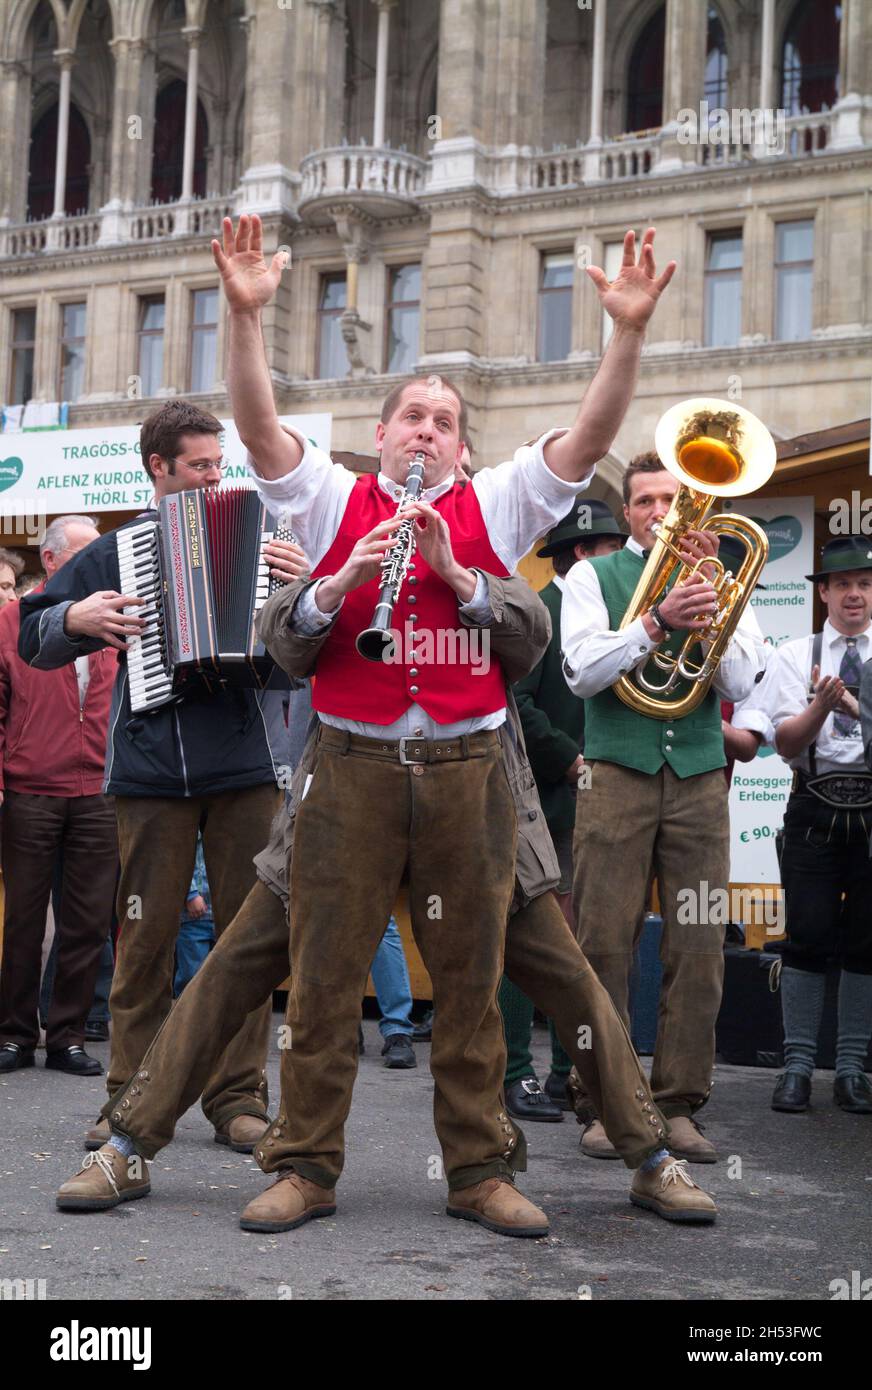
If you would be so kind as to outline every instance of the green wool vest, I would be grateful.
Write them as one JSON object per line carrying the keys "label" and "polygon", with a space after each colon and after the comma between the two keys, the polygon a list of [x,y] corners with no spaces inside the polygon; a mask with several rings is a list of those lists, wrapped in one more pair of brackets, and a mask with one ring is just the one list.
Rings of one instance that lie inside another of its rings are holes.
{"label": "green wool vest", "polygon": [[[681,719],[661,720],[638,714],[625,705],[610,687],[585,700],[585,758],[590,761],[602,760],[616,763],[652,775],[667,762],[678,777],[685,778],[726,766],[719,698],[712,688],[695,711]],[[641,556],[625,548],[612,554],[592,558],[588,562],[595,569],[609,616],[611,630],[618,630],[646,563]],[[676,655],[688,633],[677,630],[667,637],[659,650]],[[689,682],[681,681],[675,693],[684,694],[689,688]],[[666,680],[667,672],[652,675],[649,669],[648,678]]]}

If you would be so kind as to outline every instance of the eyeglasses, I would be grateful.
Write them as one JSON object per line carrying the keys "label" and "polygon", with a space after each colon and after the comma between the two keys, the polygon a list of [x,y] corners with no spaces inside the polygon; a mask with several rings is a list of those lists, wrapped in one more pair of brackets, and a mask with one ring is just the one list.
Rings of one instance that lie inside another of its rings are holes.
{"label": "eyeglasses", "polygon": [[171,461],[176,463],[180,463],[186,468],[199,474],[204,474],[212,469],[216,468],[222,471],[227,465],[227,461],[225,457],[215,461],[203,461],[190,463],[174,457]]}

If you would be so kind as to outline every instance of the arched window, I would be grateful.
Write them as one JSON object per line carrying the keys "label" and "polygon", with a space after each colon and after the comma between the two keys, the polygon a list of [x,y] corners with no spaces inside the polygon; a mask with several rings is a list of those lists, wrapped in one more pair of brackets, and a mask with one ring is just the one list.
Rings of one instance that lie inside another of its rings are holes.
{"label": "arched window", "polygon": [[[156,202],[172,202],[178,200],[182,191],[186,94],[186,82],[176,79],[162,88],[156,99],[151,191],[151,197]],[[207,124],[204,108],[198,98],[195,141],[193,192],[196,197],[205,197]]]}
{"label": "arched window", "polygon": [[726,108],[728,99],[728,62],[726,42],[723,26],[718,11],[710,5],[707,20],[707,51],[704,87],[704,96],[710,110]]}
{"label": "arched window", "polygon": [[[35,219],[47,218],[53,213],[59,106],[55,103],[38,120],[32,131],[30,150],[28,190],[28,218]],[[64,209],[68,216],[88,211],[89,185],[90,139],[86,123],[77,108],[71,104],[70,110]]]}
{"label": "arched window", "polygon": [[782,56],[782,88],[781,105],[789,116],[828,110],[834,106],[839,97],[839,33],[843,7],[837,0],[801,0],[794,9],[785,32]]}
{"label": "arched window", "polygon": [[661,6],[644,27],[633,46],[628,67],[628,88],[626,129],[629,133],[662,126],[663,100],[663,78],[665,35],[665,6]]}

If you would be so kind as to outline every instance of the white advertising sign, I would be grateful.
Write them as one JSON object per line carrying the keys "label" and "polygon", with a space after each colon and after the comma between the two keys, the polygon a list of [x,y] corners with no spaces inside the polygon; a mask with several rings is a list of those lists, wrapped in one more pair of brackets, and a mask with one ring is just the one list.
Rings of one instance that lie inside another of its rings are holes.
{"label": "white advertising sign", "polygon": [[[138,424],[90,429],[52,430],[0,435],[0,516],[13,517],[142,509],[154,494],[140,460]],[[223,480],[236,486],[247,485],[246,452],[233,422],[225,419],[222,445],[227,463]],[[332,415],[326,412],[279,417],[325,450],[330,450]]]}
{"label": "white advertising sign", "polygon": [[[757,590],[751,602],[766,641],[776,647],[787,641],[810,634],[813,621],[813,586],[803,577],[814,569],[814,514],[812,497],[763,499],[752,497],[723,502],[722,511],[734,510],[757,521],[767,533],[770,543],[769,558],[760,578],[766,590]],[[775,834],[781,825],[792,778],[789,768],[773,749],[764,747],[751,763],[736,762],[730,792],[731,844],[731,879],[733,883],[778,884],[780,880],[775,849]]]}

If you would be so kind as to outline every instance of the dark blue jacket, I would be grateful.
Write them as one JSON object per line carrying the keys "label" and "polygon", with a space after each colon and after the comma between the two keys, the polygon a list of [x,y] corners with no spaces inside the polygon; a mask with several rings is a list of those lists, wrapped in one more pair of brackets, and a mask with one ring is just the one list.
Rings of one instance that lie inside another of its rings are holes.
{"label": "dark blue jacket", "polygon": [[[146,714],[134,716],[130,706],[126,656],[121,652],[112,700],[107,750],[105,792],[118,796],[198,797],[277,781],[279,764],[283,763],[287,736],[282,713],[282,697],[289,680],[277,668],[266,690],[231,689],[213,694],[195,679],[181,701]],[[65,564],[40,593],[31,593],[21,600],[21,628],[18,651],[24,661],[38,669],[52,670],[106,645],[94,638],[70,639],[62,630],[66,608],[100,590],[122,591],[114,532],[98,538]],[[142,519],[134,516],[126,526]]]}

